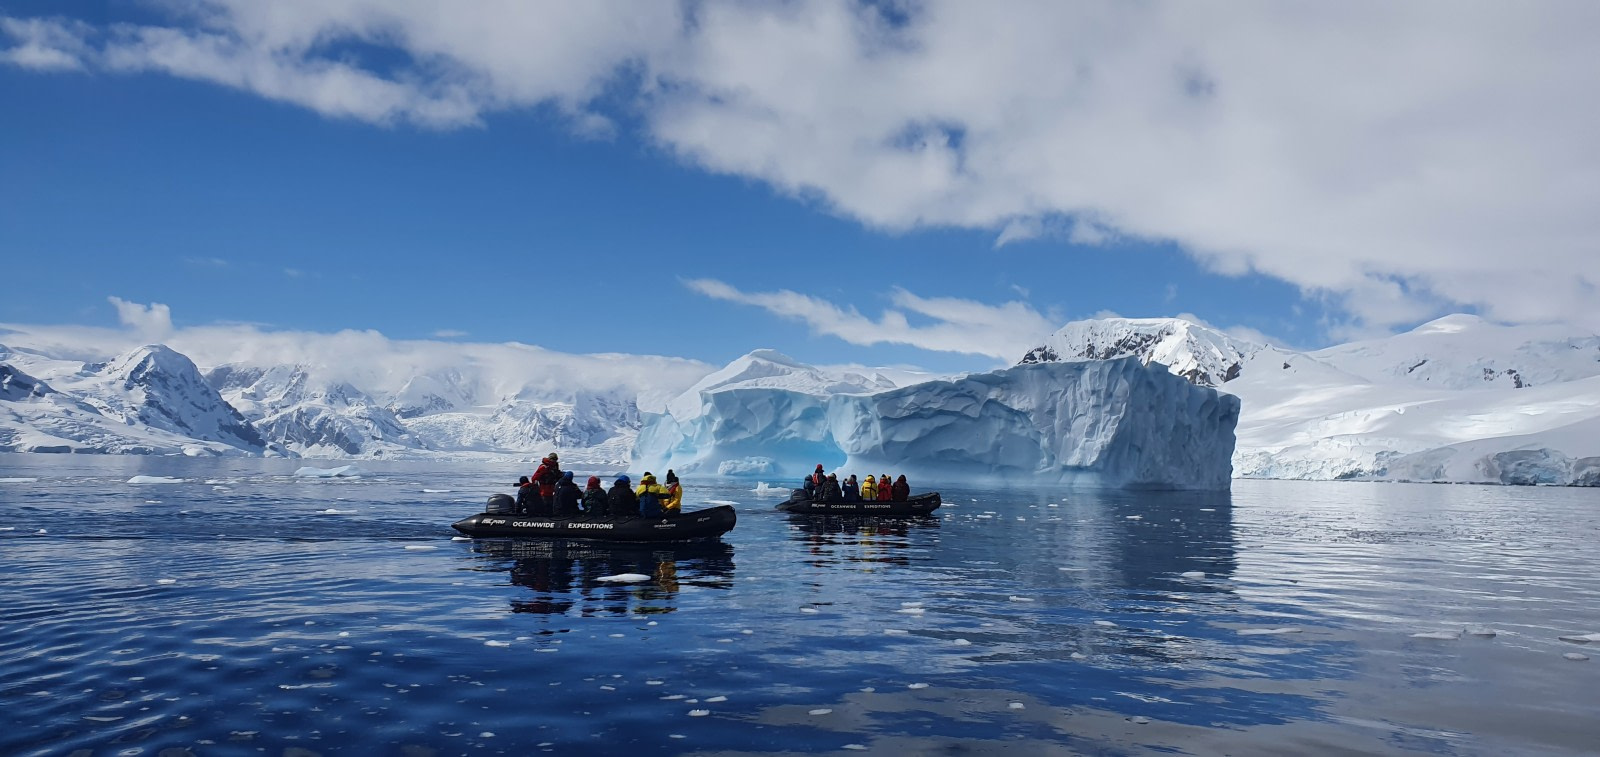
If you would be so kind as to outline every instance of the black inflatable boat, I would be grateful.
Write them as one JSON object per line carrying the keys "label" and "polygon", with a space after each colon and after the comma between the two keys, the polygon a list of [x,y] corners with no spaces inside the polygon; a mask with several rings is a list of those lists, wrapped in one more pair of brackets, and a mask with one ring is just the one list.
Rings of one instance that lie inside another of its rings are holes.
{"label": "black inflatable boat", "polygon": [[453,523],[455,530],[472,537],[526,537],[575,539],[635,543],[658,543],[687,542],[714,539],[734,528],[737,515],[732,506],[718,506],[665,518],[626,517],[606,518],[525,516],[494,513],[480,513]]}
{"label": "black inflatable boat", "polygon": [[892,517],[912,517],[930,514],[942,505],[940,493],[932,492],[914,495],[903,501],[814,501],[807,497],[803,489],[794,489],[789,500],[775,506],[778,510],[798,514],[854,515],[863,516]]}

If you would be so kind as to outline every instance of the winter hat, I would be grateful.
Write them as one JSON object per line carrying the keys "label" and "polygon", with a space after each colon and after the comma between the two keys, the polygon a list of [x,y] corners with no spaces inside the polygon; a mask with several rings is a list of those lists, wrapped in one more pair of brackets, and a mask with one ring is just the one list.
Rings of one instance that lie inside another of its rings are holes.
{"label": "winter hat", "polygon": [[529,482],[529,476],[520,476],[518,484],[521,485],[527,485]]}
{"label": "winter hat", "polygon": [[669,469],[666,475],[665,481],[669,484],[676,483],[678,479],[673,470]]}
{"label": "winter hat", "polygon": [[620,475],[616,480],[617,483],[626,484],[631,483],[630,478],[626,475]]}
{"label": "winter hat", "polygon": [[567,481],[573,480],[574,476],[573,471],[567,471],[563,473],[563,479]]}
{"label": "winter hat", "polygon": [[587,488],[598,488],[601,484],[601,479],[597,476],[589,476],[587,483]]}

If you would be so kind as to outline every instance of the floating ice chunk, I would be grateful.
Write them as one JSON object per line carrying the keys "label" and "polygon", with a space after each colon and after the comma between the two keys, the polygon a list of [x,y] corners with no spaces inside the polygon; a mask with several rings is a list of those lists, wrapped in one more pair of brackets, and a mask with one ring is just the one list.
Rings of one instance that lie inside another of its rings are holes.
{"label": "floating ice chunk", "polygon": [[479,737],[484,738],[491,738],[495,736],[494,732],[487,731],[479,733]]}
{"label": "floating ice chunk", "polygon": [[1215,512],[1215,508],[1199,508],[1200,513],[1201,512]]}
{"label": "floating ice chunk", "polygon": [[1600,632],[1580,635],[1567,635],[1558,637],[1560,640],[1575,643],[1587,643],[1600,641]]}
{"label": "floating ice chunk", "polygon": [[1052,508],[1056,508],[1060,505],[1056,503],[1051,503],[1046,506]]}
{"label": "floating ice chunk", "polygon": [[669,734],[669,738],[674,739],[683,739],[687,737],[682,734]]}
{"label": "floating ice chunk", "polygon": [[818,716],[830,714],[833,710],[830,708],[817,708],[809,711],[808,714],[814,716]]}
{"label": "floating ice chunk", "polygon": [[353,465],[346,465],[328,469],[322,469],[310,466],[302,467],[295,471],[293,475],[297,477],[330,478],[339,477],[357,477],[363,475],[363,471]]}
{"label": "floating ice chunk", "polygon": [[346,515],[357,514],[359,510],[341,510],[333,508],[329,508],[319,512],[319,514],[334,515]]}
{"label": "floating ice chunk", "polygon": [[1014,710],[1020,710],[1025,709],[1024,703],[1020,702],[1008,702],[1008,708]]}
{"label": "floating ice chunk", "polygon": [[1411,638],[1439,640],[1455,640],[1460,638],[1461,632],[1457,631],[1434,631],[1432,632],[1422,632],[1410,634]]}
{"label": "floating ice chunk", "polygon": [[666,695],[658,698],[664,700],[681,700],[686,698],[686,695],[680,694],[675,694],[671,695]]}
{"label": "floating ice chunk", "polygon": [[598,577],[594,580],[602,582],[632,583],[648,581],[652,580],[652,576],[638,573],[623,573],[614,575]]}
{"label": "floating ice chunk", "polygon": [[739,632],[744,635],[753,635],[754,631],[751,629],[743,629]]}
{"label": "floating ice chunk", "polygon": [[14,526],[6,526],[4,527],[0,527],[0,531],[12,531],[16,530]]}
{"label": "floating ice chunk", "polygon": [[1008,601],[1015,602],[1034,602],[1035,600],[1031,598],[1014,595],[1008,597]]}
{"label": "floating ice chunk", "polygon": [[842,746],[840,749],[856,751],[863,751],[868,749],[868,747],[862,744],[850,743]]}
{"label": "floating ice chunk", "polygon": [[1095,620],[1092,625],[1103,627],[1115,627],[1118,625],[1114,622],[1103,620]]}
{"label": "floating ice chunk", "polygon": [[40,528],[34,533],[37,535],[46,535],[48,532],[45,528]]}
{"label": "floating ice chunk", "polygon": [[646,680],[644,684],[652,686],[663,685],[665,682],[661,680]]}
{"label": "floating ice chunk", "polygon": [[860,689],[861,692],[866,693],[875,693],[875,687],[868,686]]}
{"label": "floating ice chunk", "polygon": [[1126,519],[1131,520],[1142,520],[1142,515],[1131,515],[1126,517]]}
{"label": "floating ice chunk", "polygon": [[161,578],[156,581],[157,584],[166,585],[175,584],[177,581],[177,579],[171,578]]}
{"label": "floating ice chunk", "polygon": [[1464,630],[1468,635],[1487,638],[1497,636],[1497,630],[1486,626],[1469,626]]}
{"label": "floating ice chunk", "polygon": [[1181,574],[1181,577],[1189,579],[1202,579],[1206,577],[1205,571],[1189,571]]}
{"label": "floating ice chunk", "polygon": [[535,652],[540,653],[554,653],[560,651],[556,648],[539,648],[534,650]]}
{"label": "floating ice chunk", "polygon": [[1237,634],[1244,636],[1277,635],[1296,633],[1300,633],[1302,629],[1290,627],[1281,627],[1277,628],[1254,628],[1238,629]]}
{"label": "floating ice chunk", "polygon": [[471,537],[463,536],[454,536],[451,541],[472,541]]}
{"label": "floating ice chunk", "polygon": [[727,701],[728,697],[721,695],[709,697],[704,700],[704,702],[709,703],[718,703]]}
{"label": "floating ice chunk", "polygon": [[952,643],[957,646],[967,646],[973,643],[964,638],[958,638],[954,639]]}
{"label": "floating ice chunk", "polygon": [[30,483],[37,482],[39,478],[33,477],[0,477],[0,483]]}
{"label": "floating ice chunk", "polygon": [[811,614],[815,614],[821,612],[818,609],[810,607],[804,607],[799,609],[801,613]]}
{"label": "floating ice chunk", "polygon": [[610,639],[611,638],[624,638],[626,634],[618,633],[613,633],[608,635]]}
{"label": "floating ice chunk", "polygon": [[1080,652],[1073,652],[1069,655],[1072,659],[1079,660],[1086,659],[1086,655]]}
{"label": "floating ice chunk", "polygon": [[913,608],[922,607],[924,603],[919,601],[910,601],[906,602],[901,602],[900,605],[906,608]]}
{"label": "floating ice chunk", "polygon": [[1142,725],[1147,724],[1151,721],[1147,717],[1141,716],[1134,716],[1127,719],[1131,722]]}
{"label": "floating ice chunk", "polygon": [[507,647],[512,646],[510,642],[498,640],[485,640],[484,645],[492,647]]}
{"label": "floating ice chunk", "polygon": [[918,607],[906,607],[895,611],[900,614],[921,615],[926,611],[922,608]]}
{"label": "floating ice chunk", "polygon": [[734,639],[730,638],[720,638],[715,641],[718,643],[732,643]]}
{"label": "floating ice chunk", "polygon": [[432,489],[425,488],[421,489],[421,493],[450,493],[452,490],[444,489]]}
{"label": "floating ice chunk", "polygon": [[693,717],[702,717],[710,714],[710,710],[706,709],[693,709],[688,712],[688,716]]}
{"label": "floating ice chunk", "polygon": [[127,482],[129,484],[177,484],[184,483],[186,479],[160,476],[137,475],[130,478]]}
{"label": "floating ice chunk", "polygon": [[437,549],[437,547],[432,545],[406,545],[403,549],[415,551],[424,551]]}
{"label": "floating ice chunk", "polygon": [[910,631],[903,629],[899,629],[887,628],[882,632],[887,635],[908,635]]}
{"label": "floating ice chunk", "polygon": [[781,494],[787,494],[787,492],[772,487],[763,481],[759,481],[752,492],[758,496],[775,496]]}
{"label": "floating ice chunk", "polygon": [[908,689],[923,689],[928,688],[929,684],[925,683],[912,683],[908,685]]}
{"label": "floating ice chunk", "polygon": [[1574,652],[1563,653],[1563,657],[1568,660],[1579,661],[1586,661],[1590,659],[1589,655]]}
{"label": "floating ice chunk", "polygon": [[704,500],[705,505],[706,504],[721,506],[735,506],[739,504],[738,502],[729,500],[717,499]]}

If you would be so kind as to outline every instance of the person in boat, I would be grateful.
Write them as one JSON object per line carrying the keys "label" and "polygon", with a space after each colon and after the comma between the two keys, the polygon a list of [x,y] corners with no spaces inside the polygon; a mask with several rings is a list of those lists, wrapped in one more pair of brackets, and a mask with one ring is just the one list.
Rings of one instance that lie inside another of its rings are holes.
{"label": "person in boat", "polygon": [[540,496],[544,498],[547,504],[551,501],[554,495],[556,486],[563,474],[559,467],[557,453],[552,452],[543,459],[532,480],[538,484]]}
{"label": "person in boat", "polygon": [[877,501],[892,501],[892,487],[889,474],[883,474],[879,479]]}
{"label": "person in boat", "polygon": [[564,473],[556,486],[552,502],[552,516],[557,517],[572,517],[579,514],[579,505],[583,495],[573,480],[573,473],[569,471]]}
{"label": "person in boat", "polygon": [[803,484],[803,488],[808,498],[815,499],[819,498],[819,491],[826,478],[822,464],[817,464],[813,473],[807,476]]}
{"label": "person in boat", "polygon": [[892,501],[904,501],[908,500],[909,494],[909,486],[905,476],[901,474],[894,482],[892,486]]}
{"label": "person in boat", "polygon": [[615,481],[608,495],[608,514],[612,517],[637,517],[639,513],[638,501],[631,486],[631,479],[626,475],[621,475]]}
{"label": "person in boat", "polygon": [[859,486],[855,475],[851,474],[846,480],[841,483],[842,494],[844,502],[855,502],[860,500]]}
{"label": "person in boat", "polygon": [[682,486],[673,470],[669,469],[666,474],[665,483],[666,495],[662,502],[663,514],[668,517],[675,516],[681,513],[681,505],[683,493]]}
{"label": "person in boat", "polygon": [[665,487],[661,486],[651,472],[645,472],[636,491],[640,516],[648,518],[663,517],[662,504],[667,494]]}
{"label": "person in boat", "polygon": [[517,515],[528,516],[537,515],[542,508],[543,502],[538,493],[538,486],[531,482],[528,476],[520,476],[519,481],[519,486],[516,498],[515,511]]}
{"label": "person in boat", "polygon": [[843,500],[842,491],[836,474],[828,474],[826,478],[819,489],[818,500],[825,502],[839,502]]}
{"label": "person in boat", "polygon": [[584,494],[582,504],[585,515],[593,518],[606,517],[608,512],[608,496],[598,476],[589,476]]}
{"label": "person in boat", "polygon": [[869,474],[860,487],[860,495],[862,500],[867,501],[875,501],[877,497],[877,484],[874,476]]}

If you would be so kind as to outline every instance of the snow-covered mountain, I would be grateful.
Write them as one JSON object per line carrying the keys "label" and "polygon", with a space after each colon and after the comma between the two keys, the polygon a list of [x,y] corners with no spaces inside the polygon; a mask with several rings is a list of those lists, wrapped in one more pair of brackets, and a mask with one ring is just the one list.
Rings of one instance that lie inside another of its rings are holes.
{"label": "snow-covered mountain", "polygon": [[102,363],[81,363],[0,347],[0,450],[111,453],[265,454],[277,452],[243,416],[206,383],[192,360],[162,345],[146,345]]}
{"label": "snow-covered mountain", "polygon": [[647,416],[634,456],[645,467],[724,473],[758,473],[798,478],[817,464],[864,473],[882,470],[940,479],[1040,480],[1095,485],[1188,489],[1226,489],[1230,478],[1229,460],[1239,405],[1236,398],[1193,384],[1134,359],[1053,361],[894,388],[861,376],[832,376],[769,350],[741,357],[669,403],[667,413]]}
{"label": "snow-covered mountain", "polygon": [[1600,338],[1547,326],[1500,326],[1469,315],[1452,315],[1395,336],[1302,353],[1239,340],[1195,323],[1173,319],[1106,319],[1070,324],[1023,358],[1026,363],[1068,354],[1102,357],[1131,356],[1168,365],[1170,369],[1195,381],[1232,374],[1219,388],[1240,397],[1243,404],[1234,463],[1235,476],[1271,478],[1369,478],[1510,483],[1583,483],[1592,479],[1600,438],[1591,432],[1600,418]]}

